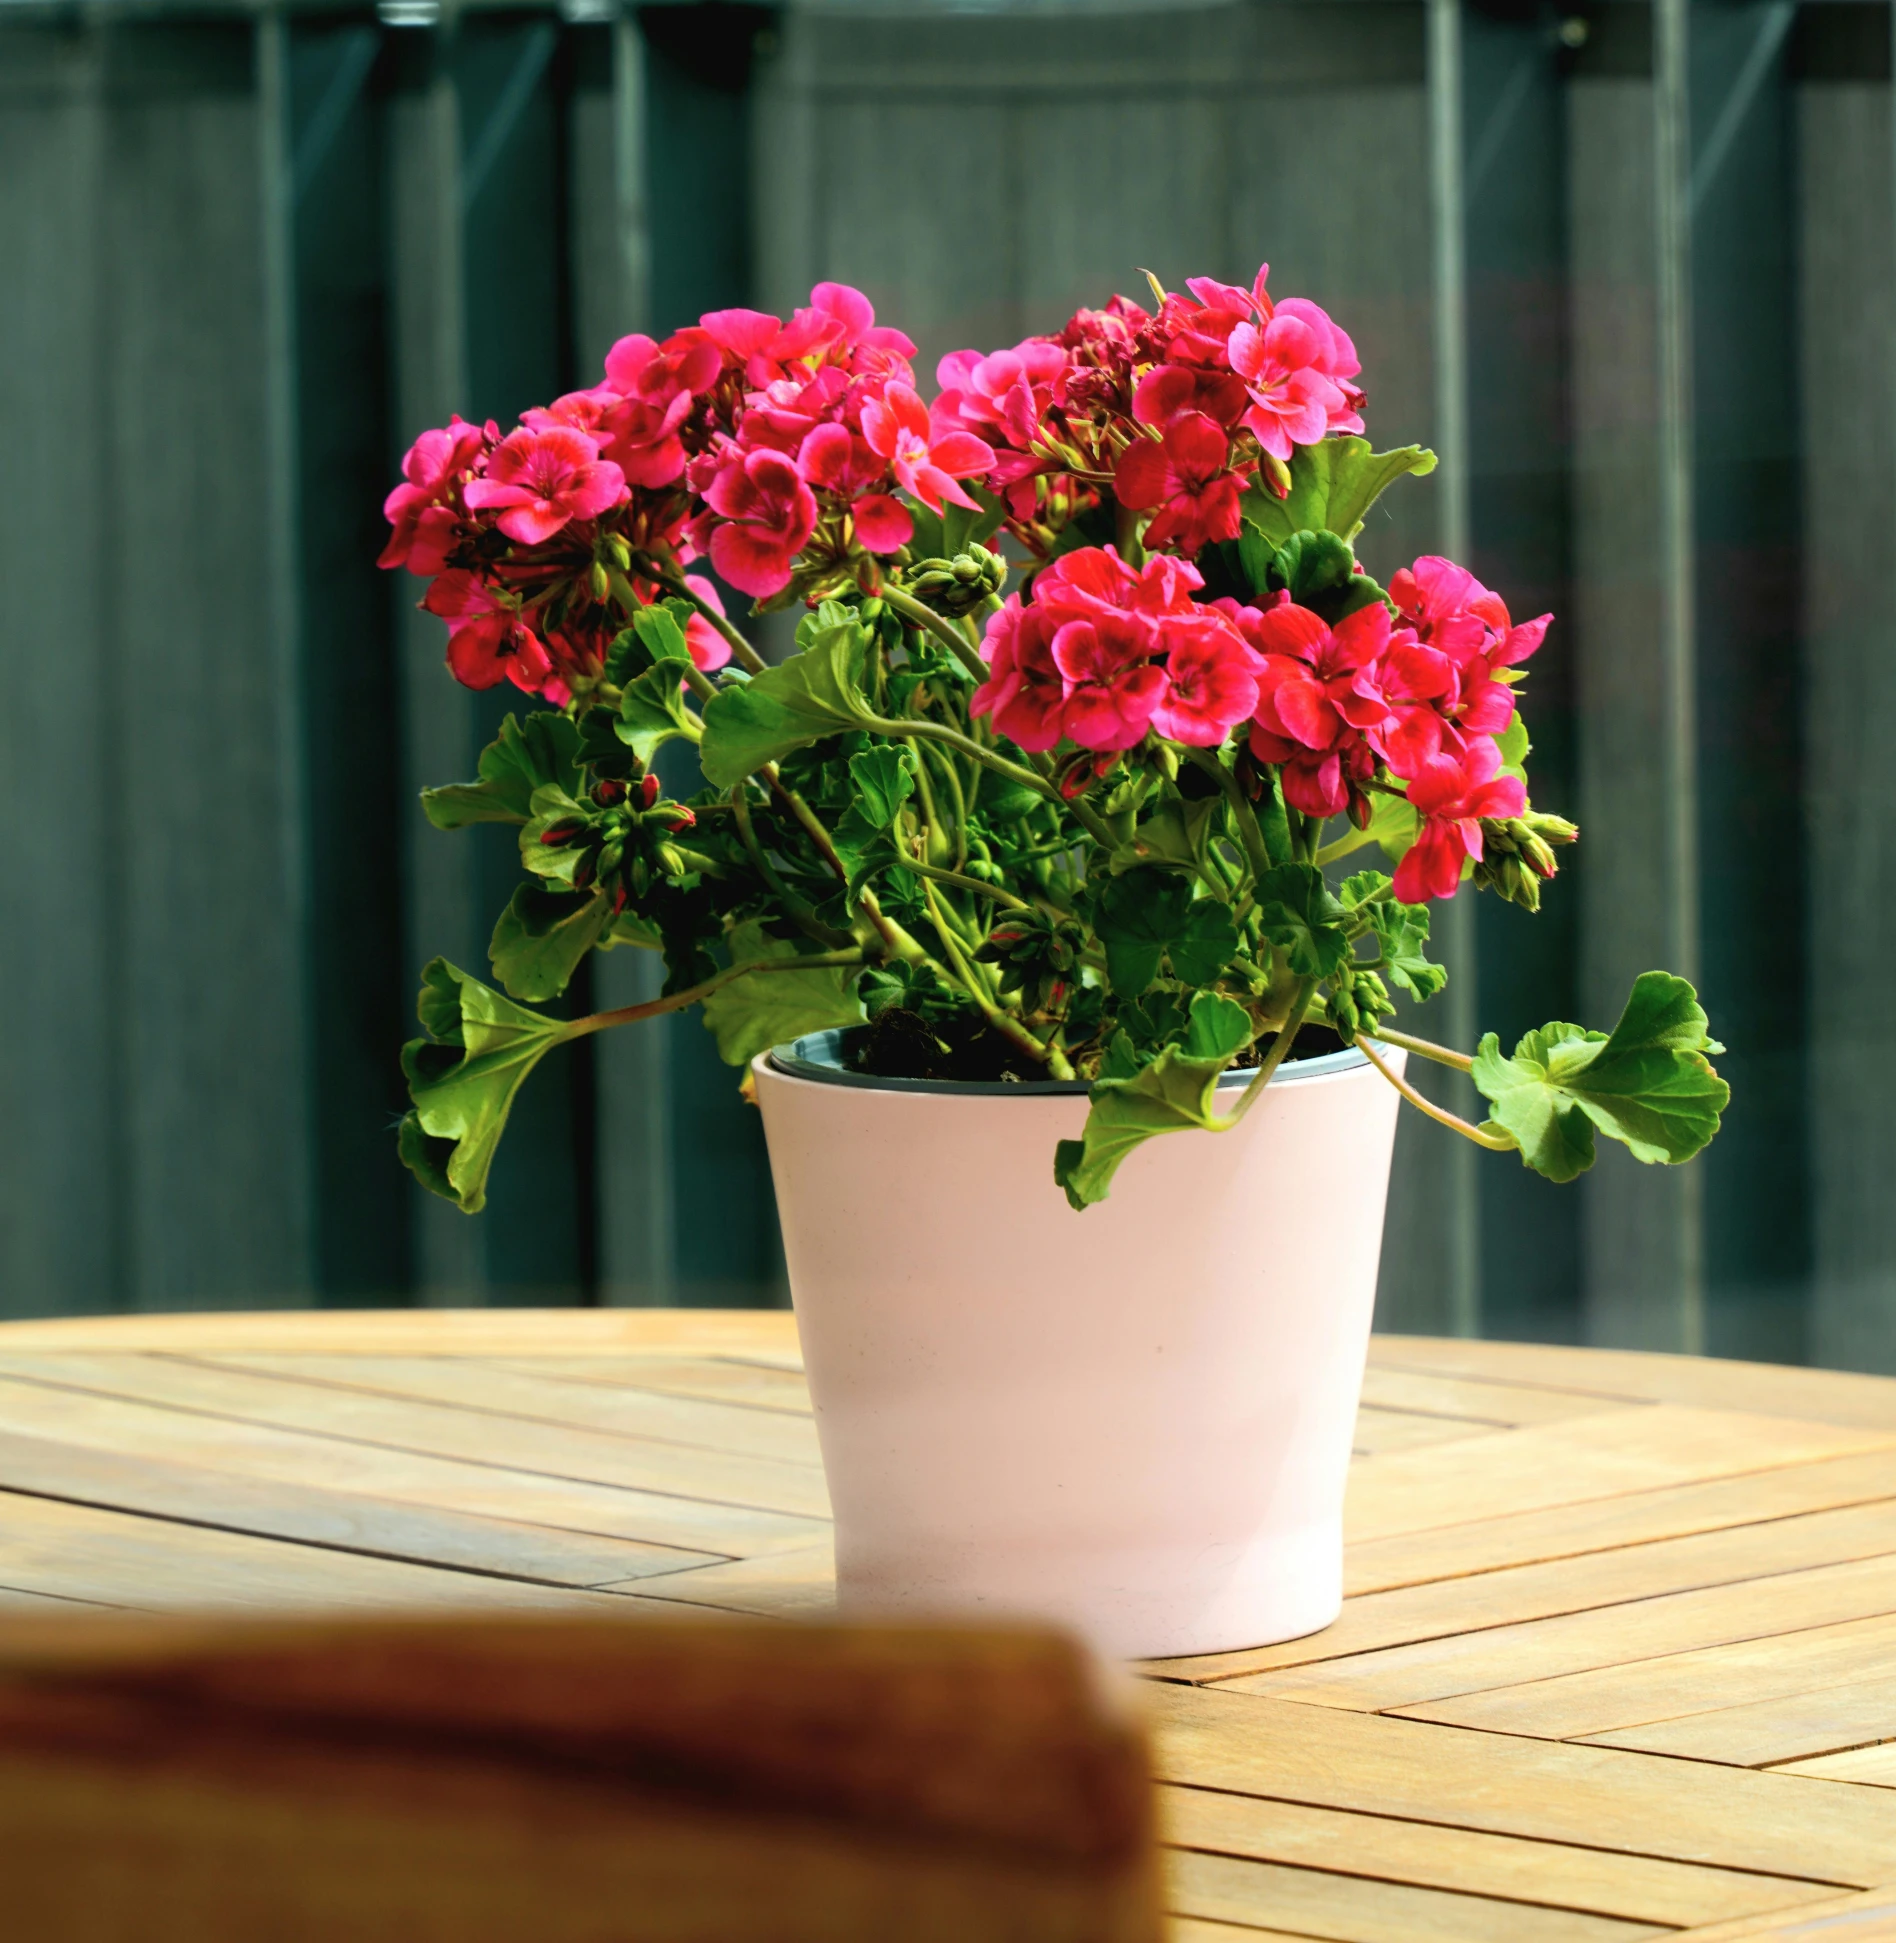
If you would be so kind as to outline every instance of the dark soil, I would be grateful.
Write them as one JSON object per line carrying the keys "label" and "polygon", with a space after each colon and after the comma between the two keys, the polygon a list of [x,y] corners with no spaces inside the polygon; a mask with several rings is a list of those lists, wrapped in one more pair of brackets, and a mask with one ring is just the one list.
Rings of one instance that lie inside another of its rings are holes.
{"label": "dark soil", "polygon": [[[912,1011],[892,1006],[880,1012],[871,1024],[848,1035],[843,1057],[852,1070],[881,1078],[1033,1084],[1046,1080],[1046,1072],[983,1021],[958,1017],[933,1025]],[[1329,1026],[1311,1023],[1300,1029],[1292,1057],[1313,1058],[1342,1049],[1343,1041]]]}

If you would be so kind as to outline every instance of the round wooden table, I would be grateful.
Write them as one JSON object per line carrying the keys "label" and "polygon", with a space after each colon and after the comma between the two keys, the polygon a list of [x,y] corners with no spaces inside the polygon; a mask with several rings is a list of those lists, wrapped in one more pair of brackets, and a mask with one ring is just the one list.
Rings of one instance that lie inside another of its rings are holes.
{"label": "round wooden table", "polygon": [[[1146,1666],[1179,1943],[1291,1938],[1537,1943],[1542,1939],[1896,1938],[1896,1380],[1638,1354],[1384,1337],[1373,1348],[1350,1498],[1349,1602],[1334,1628],[1286,1646]],[[64,1602],[152,1610],[435,1607],[825,1613],[832,1605],[825,1492],[791,1316],[777,1312],[412,1312],[150,1317],[0,1327],[0,1607],[56,1614]]]}

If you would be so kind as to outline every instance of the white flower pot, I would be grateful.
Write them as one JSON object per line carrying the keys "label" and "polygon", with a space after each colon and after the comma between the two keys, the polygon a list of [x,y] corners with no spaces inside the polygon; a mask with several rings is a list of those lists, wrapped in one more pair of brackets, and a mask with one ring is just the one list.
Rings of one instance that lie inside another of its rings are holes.
{"label": "white flower pot", "polygon": [[1286,1065],[1235,1132],[1170,1134],[1143,1145],[1122,1164],[1107,1202],[1076,1214],[1052,1179],[1055,1141],[1080,1134],[1088,1102],[1076,1092],[818,1077],[793,1052],[828,1057],[830,1034],[755,1062],[793,1295],[835,1518],[839,1597],[846,1609],[1043,1616],[1074,1625],[1111,1653],[1153,1657],[1217,1651],[1298,1637],[1331,1623],[1341,1607],[1341,1509],[1371,1319],[1398,1096],[1354,1051]]}

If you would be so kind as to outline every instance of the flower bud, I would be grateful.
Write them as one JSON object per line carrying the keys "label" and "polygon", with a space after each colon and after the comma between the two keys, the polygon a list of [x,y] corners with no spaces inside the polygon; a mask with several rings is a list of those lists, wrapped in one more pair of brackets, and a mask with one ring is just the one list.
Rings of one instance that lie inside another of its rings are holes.
{"label": "flower bud", "polygon": [[972,612],[1000,590],[1006,579],[1006,563],[999,555],[980,545],[971,545],[952,559],[930,558],[915,562],[904,575],[911,595],[938,612],[955,619]]}
{"label": "flower bud", "polygon": [[559,848],[568,846],[584,835],[589,826],[583,820],[575,818],[565,818],[551,825],[542,832],[539,840],[542,845],[549,848]]}
{"label": "flower bud", "polygon": [[609,533],[604,536],[604,543],[607,551],[620,572],[628,572],[631,565],[631,550],[623,537],[615,533]]}
{"label": "flower bud", "polygon": [[607,570],[601,562],[595,560],[590,567],[589,584],[594,599],[602,603],[607,599],[610,588],[610,584]]}
{"label": "flower bud", "polygon": [[612,808],[624,803],[629,795],[626,782],[614,779],[604,779],[595,785],[591,793],[592,802],[599,808]]}
{"label": "flower bud", "polygon": [[649,810],[657,800],[660,792],[659,780],[656,775],[649,773],[643,777],[640,786],[641,807]]}

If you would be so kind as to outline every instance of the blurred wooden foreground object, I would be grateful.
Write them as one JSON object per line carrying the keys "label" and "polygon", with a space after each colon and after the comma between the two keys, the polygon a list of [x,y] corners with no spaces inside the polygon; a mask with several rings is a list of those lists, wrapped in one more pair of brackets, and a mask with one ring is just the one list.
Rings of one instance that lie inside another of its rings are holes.
{"label": "blurred wooden foreground object", "polygon": [[1146,1750],[1125,1695],[1072,1644],[1039,1632],[584,1618],[437,1618],[211,1621],[93,1617],[0,1624],[0,1871],[10,1936],[45,1943],[847,1943],[1155,1943],[1160,1935]]}

